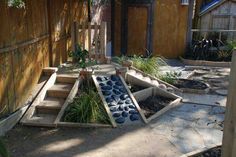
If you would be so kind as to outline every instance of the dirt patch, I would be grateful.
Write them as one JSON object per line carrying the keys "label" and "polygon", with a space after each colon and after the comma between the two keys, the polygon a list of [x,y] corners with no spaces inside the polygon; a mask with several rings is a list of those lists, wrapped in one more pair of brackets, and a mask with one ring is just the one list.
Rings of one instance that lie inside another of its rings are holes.
{"label": "dirt patch", "polygon": [[173,84],[175,86],[178,88],[186,88],[193,89],[204,90],[208,88],[207,84],[204,83],[200,81],[195,80],[181,79],[177,79],[179,80],[175,80]]}
{"label": "dirt patch", "polygon": [[160,96],[152,96],[148,97],[148,98],[144,100],[139,102],[139,105],[143,112],[146,118],[148,118],[153,115],[157,112],[164,108],[167,105],[171,102],[175,100],[173,99]]}

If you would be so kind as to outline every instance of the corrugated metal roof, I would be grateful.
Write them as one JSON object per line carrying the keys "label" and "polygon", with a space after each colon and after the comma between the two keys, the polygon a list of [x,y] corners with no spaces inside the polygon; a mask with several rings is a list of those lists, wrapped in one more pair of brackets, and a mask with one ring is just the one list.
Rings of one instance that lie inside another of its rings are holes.
{"label": "corrugated metal roof", "polygon": [[214,0],[209,3],[203,6],[202,7],[199,14],[200,16],[204,15],[204,14],[218,6],[224,2],[226,1],[224,0]]}

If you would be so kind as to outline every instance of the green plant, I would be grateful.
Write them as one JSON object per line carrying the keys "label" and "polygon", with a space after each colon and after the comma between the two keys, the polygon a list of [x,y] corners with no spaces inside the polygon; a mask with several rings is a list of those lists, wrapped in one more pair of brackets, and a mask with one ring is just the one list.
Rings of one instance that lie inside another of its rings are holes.
{"label": "green plant", "polygon": [[8,6],[11,7],[21,8],[25,8],[25,4],[24,0],[8,0]]}
{"label": "green plant", "polygon": [[115,56],[116,57],[112,57],[112,61],[119,64],[122,64],[122,62],[128,60],[128,57],[124,56],[119,57]]}
{"label": "green plant", "polygon": [[144,58],[140,56],[135,56],[129,59],[133,62],[133,66],[142,71],[149,74],[154,76],[158,76],[159,66],[157,61],[157,57],[152,57]]}
{"label": "green plant", "polygon": [[3,157],[9,157],[9,154],[4,144],[2,139],[0,139],[0,156]]}
{"label": "green plant", "polygon": [[174,81],[179,78],[182,74],[181,72],[167,72],[163,75],[160,75],[159,77],[161,80],[166,82],[170,84],[174,84]]}
{"label": "green plant", "polygon": [[100,123],[109,124],[110,122],[109,118],[106,112],[98,93],[95,90],[97,89],[93,86],[90,86],[93,84],[89,81],[84,81],[84,82],[81,87],[81,94],[80,92],[79,96],[75,97],[73,101],[70,105],[66,110],[64,118],[63,117],[64,121],[72,122],[85,123]]}
{"label": "green plant", "polygon": [[86,66],[86,59],[88,56],[88,51],[86,49],[82,49],[82,47],[78,44],[77,43],[75,50],[76,51],[71,51],[69,54],[69,56],[73,58],[73,60],[79,64],[81,68],[85,68]]}

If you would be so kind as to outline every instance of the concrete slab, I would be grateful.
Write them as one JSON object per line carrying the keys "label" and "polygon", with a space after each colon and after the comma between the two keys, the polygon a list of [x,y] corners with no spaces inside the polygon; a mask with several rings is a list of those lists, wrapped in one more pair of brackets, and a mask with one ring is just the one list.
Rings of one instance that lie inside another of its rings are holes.
{"label": "concrete slab", "polygon": [[206,104],[208,105],[225,106],[226,104],[226,98],[227,100],[226,96],[215,95],[205,94],[185,93],[181,96],[183,97],[183,102],[190,103]]}

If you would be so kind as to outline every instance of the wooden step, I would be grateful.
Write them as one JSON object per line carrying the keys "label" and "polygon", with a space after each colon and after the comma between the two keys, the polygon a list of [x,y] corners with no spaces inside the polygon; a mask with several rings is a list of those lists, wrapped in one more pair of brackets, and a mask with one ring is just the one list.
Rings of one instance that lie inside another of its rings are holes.
{"label": "wooden step", "polygon": [[54,125],[55,118],[56,120],[56,115],[46,114],[37,114],[35,115],[29,119],[21,123],[24,125],[33,126],[37,126],[52,127],[56,127],[55,123]]}
{"label": "wooden step", "polygon": [[43,73],[45,76],[49,76],[53,74],[53,73],[58,71],[58,68],[54,67],[47,67],[43,69]]}
{"label": "wooden step", "polygon": [[67,98],[68,94],[69,94],[71,89],[72,89],[73,85],[72,84],[68,84],[56,83],[58,84],[54,84],[49,90],[48,88],[47,95],[47,96],[52,97],[63,98]]}
{"label": "wooden step", "polygon": [[47,98],[38,105],[36,107],[37,114],[58,114],[62,106],[65,101],[64,99],[53,98],[49,97],[50,98]]}
{"label": "wooden step", "polygon": [[77,78],[76,76],[62,75],[58,75],[56,81],[58,83],[65,83],[74,84]]}

